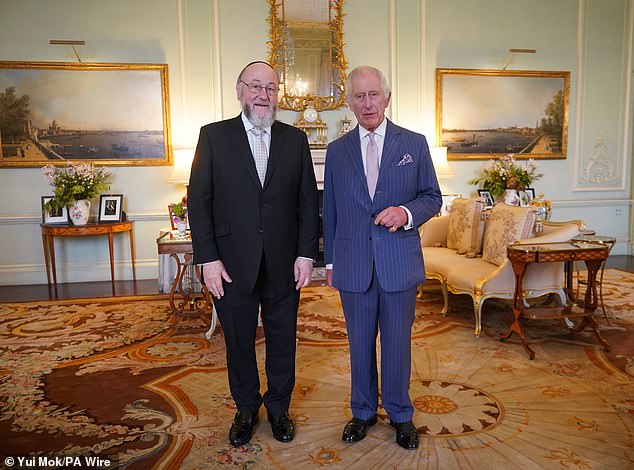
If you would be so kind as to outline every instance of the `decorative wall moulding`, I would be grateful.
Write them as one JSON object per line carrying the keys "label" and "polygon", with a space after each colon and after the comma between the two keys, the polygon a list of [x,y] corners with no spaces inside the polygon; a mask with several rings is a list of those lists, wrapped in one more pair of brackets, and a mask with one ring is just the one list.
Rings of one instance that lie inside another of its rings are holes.
{"label": "decorative wall moulding", "polygon": [[582,182],[598,185],[609,183],[617,180],[617,164],[607,155],[607,147],[604,138],[600,135],[595,141],[591,159],[584,167],[583,172]]}

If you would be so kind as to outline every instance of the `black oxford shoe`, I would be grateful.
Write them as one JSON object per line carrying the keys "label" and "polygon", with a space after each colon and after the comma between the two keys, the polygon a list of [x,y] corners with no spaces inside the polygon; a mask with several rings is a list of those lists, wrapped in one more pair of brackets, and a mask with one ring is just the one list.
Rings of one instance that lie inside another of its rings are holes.
{"label": "black oxford shoe", "polygon": [[284,442],[289,442],[293,440],[295,434],[295,430],[294,425],[291,418],[287,412],[282,412],[281,414],[274,416],[270,414],[268,415],[268,419],[271,425],[272,432],[274,437],[279,441]]}
{"label": "black oxford shoe", "polygon": [[235,416],[233,423],[230,429],[229,438],[230,444],[235,447],[241,446],[247,443],[251,440],[255,426],[258,421],[258,412],[238,411]]}
{"label": "black oxford shoe", "polygon": [[344,428],[342,439],[343,441],[351,443],[352,442],[356,442],[362,440],[366,435],[369,428],[370,427],[377,423],[377,417],[375,413],[371,418],[364,420],[354,417],[348,422]]}
{"label": "black oxford shoe", "polygon": [[411,450],[418,448],[419,444],[419,439],[418,432],[412,421],[405,422],[401,423],[397,423],[390,421],[391,426],[393,426],[396,430],[396,441],[398,445],[406,449]]}

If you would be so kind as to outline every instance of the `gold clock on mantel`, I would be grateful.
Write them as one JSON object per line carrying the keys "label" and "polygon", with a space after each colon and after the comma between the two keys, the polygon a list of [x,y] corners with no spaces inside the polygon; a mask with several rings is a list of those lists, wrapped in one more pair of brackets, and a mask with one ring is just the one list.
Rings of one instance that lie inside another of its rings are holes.
{"label": "gold clock on mantel", "polygon": [[327,147],[327,125],[321,118],[311,102],[308,102],[305,108],[302,112],[299,119],[293,125],[304,131],[307,135],[310,147],[316,149],[322,149]]}

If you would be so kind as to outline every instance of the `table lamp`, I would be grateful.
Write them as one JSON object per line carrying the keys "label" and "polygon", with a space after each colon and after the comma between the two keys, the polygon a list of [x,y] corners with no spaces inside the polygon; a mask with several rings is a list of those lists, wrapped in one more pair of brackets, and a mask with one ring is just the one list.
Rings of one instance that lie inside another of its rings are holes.
{"label": "table lamp", "polygon": [[174,155],[174,165],[172,173],[166,178],[166,182],[177,184],[183,184],[188,188],[191,167],[195,151],[192,147],[185,149],[174,149],[173,153]]}
{"label": "table lamp", "polygon": [[447,156],[447,147],[431,147],[430,150],[431,155],[437,178],[440,180],[445,179],[453,178],[455,175],[451,169],[448,163]]}

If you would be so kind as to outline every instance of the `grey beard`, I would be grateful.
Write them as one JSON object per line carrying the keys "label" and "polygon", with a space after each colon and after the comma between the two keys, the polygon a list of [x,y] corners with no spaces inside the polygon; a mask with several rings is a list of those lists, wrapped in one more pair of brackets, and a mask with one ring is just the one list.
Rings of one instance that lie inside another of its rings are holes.
{"label": "grey beard", "polygon": [[243,107],[243,111],[248,120],[256,127],[264,128],[272,126],[275,120],[276,116],[276,109],[274,106],[265,117],[260,117],[254,113],[248,103],[244,103]]}

